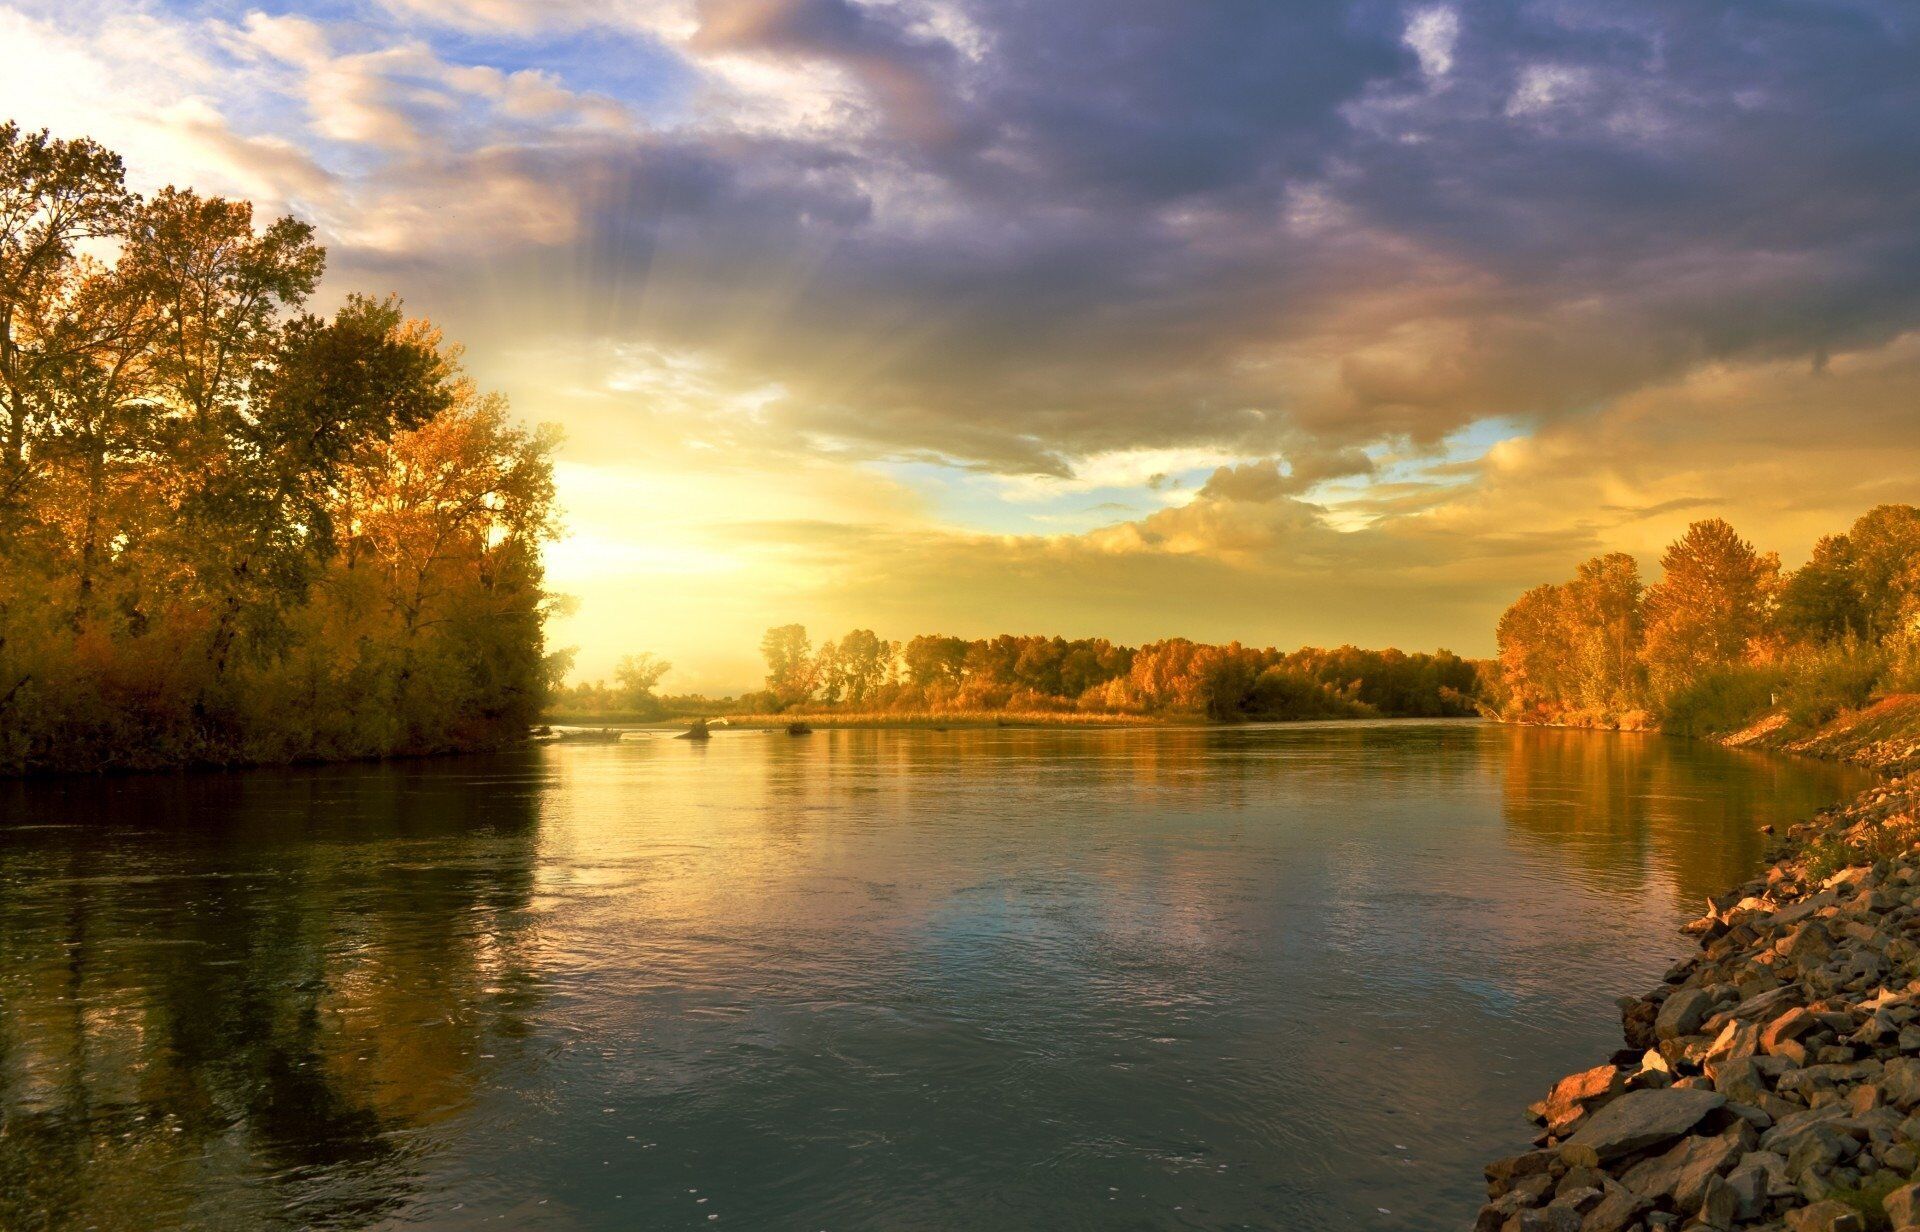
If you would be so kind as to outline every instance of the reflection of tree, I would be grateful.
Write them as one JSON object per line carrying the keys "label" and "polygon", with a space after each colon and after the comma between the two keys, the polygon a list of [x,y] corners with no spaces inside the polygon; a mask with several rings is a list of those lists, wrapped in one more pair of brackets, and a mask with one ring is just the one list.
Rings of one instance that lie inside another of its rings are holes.
{"label": "reflection of tree", "polygon": [[1684,901],[1696,902],[1740,882],[1759,865],[1764,845],[1759,824],[1801,818],[1843,796],[1863,775],[1843,767],[1791,762],[1663,736],[1535,728],[1504,728],[1503,808],[1511,832],[1532,842],[1555,845],[1596,875],[1596,884],[1640,885],[1655,866],[1672,877]]}
{"label": "reflection of tree", "polygon": [[400,1136],[461,1113],[481,1079],[487,1040],[524,1034],[530,973],[522,922],[532,883],[537,795],[510,776],[526,763],[509,758],[297,773],[11,787],[10,815],[79,823],[10,832],[0,889],[0,1227],[359,1226],[391,1213],[412,1189],[413,1155]]}

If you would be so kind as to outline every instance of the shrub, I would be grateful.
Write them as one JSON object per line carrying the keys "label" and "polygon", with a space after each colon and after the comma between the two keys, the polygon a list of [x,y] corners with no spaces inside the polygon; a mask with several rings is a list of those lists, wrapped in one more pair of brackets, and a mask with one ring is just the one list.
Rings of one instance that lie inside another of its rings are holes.
{"label": "shrub", "polygon": [[1667,696],[1663,709],[1663,728],[1672,733],[1693,736],[1705,736],[1736,731],[1773,707],[1775,696],[1787,682],[1781,669],[1737,665],[1711,669]]}
{"label": "shrub", "polygon": [[1858,709],[1870,700],[1885,671],[1887,657],[1880,649],[1851,640],[1803,650],[1793,661],[1791,674],[1781,691],[1781,699],[1792,724],[1810,729],[1825,723],[1843,710]]}

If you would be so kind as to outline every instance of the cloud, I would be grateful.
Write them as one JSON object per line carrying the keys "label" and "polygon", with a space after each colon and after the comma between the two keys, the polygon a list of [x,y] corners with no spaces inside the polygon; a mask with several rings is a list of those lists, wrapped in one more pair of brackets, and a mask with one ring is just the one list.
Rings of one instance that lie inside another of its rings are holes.
{"label": "cloud", "polygon": [[1454,64],[1454,50],[1460,34],[1460,18],[1456,10],[1445,5],[1416,10],[1409,16],[1403,40],[1417,55],[1422,72],[1431,78],[1444,77],[1451,72]]}
{"label": "cloud", "polygon": [[[793,519],[742,519],[771,540],[756,568],[805,540],[833,563],[817,582],[787,578],[796,605],[898,568],[965,611],[1013,610],[991,562],[1043,593],[1062,620],[1099,596],[1139,629],[1171,627],[1195,585],[1223,587],[1222,614],[1271,612],[1276,638],[1338,574],[1395,610],[1345,615],[1382,631],[1484,610],[1499,592],[1607,544],[1653,549],[1708,501],[1789,551],[1872,500],[1899,498],[1920,381],[1920,132],[1912,90],[1916,29],[1905,5],[1563,0],[1538,4],[1195,5],[1178,0],[388,0],[379,5],[275,5],[275,15],[135,0],[15,0],[0,9],[0,110],[120,147],[144,185],[182,181],[299,211],[322,226],[340,287],[399,288],[471,342],[474,366],[532,413],[563,417],[581,454],[612,465],[668,458],[735,497],[770,476],[858,488],[885,466],[950,477],[976,504],[939,515],[908,499],[883,518],[833,506]],[[1152,511],[1102,529],[1030,538],[980,535],[982,501],[1085,528],[1100,504]],[[825,532],[892,519],[898,534]]]}

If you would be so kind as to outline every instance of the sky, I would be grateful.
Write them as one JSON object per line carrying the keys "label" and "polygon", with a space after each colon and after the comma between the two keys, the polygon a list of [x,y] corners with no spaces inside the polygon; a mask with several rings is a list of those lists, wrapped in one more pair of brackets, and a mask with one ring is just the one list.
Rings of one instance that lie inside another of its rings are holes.
{"label": "sky", "polygon": [[760,631],[798,620],[820,638],[867,626],[885,637],[1006,632],[1491,651],[1493,621],[1516,593],[1604,550],[1633,551],[1652,574],[1662,546],[1694,519],[1719,515],[1790,564],[1874,503],[1920,500],[1920,10],[1903,0],[1545,0],[1523,3],[1206,0],[0,0],[0,118],[100,140],[123,154],[136,188],[186,183],[313,221],[331,254],[323,298],[394,291],[465,344],[467,368],[526,419],[565,429],[557,473],[567,532],[549,551],[550,583],[574,602],[548,632],[590,680],[641,650],[673,661],[666,690],[728,692],[757,684]]}

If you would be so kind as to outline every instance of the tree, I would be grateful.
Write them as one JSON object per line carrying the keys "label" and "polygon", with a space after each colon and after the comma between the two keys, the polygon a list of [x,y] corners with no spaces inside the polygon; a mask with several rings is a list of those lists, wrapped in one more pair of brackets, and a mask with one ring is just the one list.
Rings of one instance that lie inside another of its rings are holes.
{"label": "tree", "polygon": [[1643,673],[1639,659],[1644,628],[1641,609],[1643,588],[1633,556],[1615,552],[1594,558],[1580,565],[1575,578],[1562,589],[1561,606],[1569,625],[1574,683],[1581,703],[1590,708],[1616,712],[1639,706]]}
{"label": "tree", "polygon": [[642,713],[652,713],[658,709],[659,701],[654,692],[661,679],[672,670],[672,664],[650,652],[622,657],[613,674],[620,690],[620,707]]}
{"label": "tree", "polygon": [[61,349],[32,327],[49,316],[48,303],[71,285],[68,270],[78,243],[118,235],[137,199],[125,188],[121,158],[89,139],[57,140],[44,131],[24,134],[13,122],[0,123],[0,406],[6,417],[0,437],[0,515],[17,503],[27,480],[35,418],[44,413],[47,387],[61,363]]}
{"label": "tree", "polygon": [[1540,585],[1523,593],[1501,616],[1496,631],[1499,661],[1510,705],[1518,716],[1539,719],[1557,717],[1575,692],[1576,661],[1565,633],[1567,602],[1562,586]]}
{"label": "tree", "polygon": [[1760,554],[1723,519],[1711,519],[1693,523],[1682,537],[1669,546],[1662,559],[1663,578],[1647,592],[1646,659],[1656,687],[1664,693],[1685,686],[1710,669],[1765,657],[1773,628],[1779,569],[1777,556]]}
{"label": "tree", "polygon": [[837,686],[848,703],[857,705],[866,704],[884,681],[894,652],[893,645],[878,638],[871,629],[855,629],[844,636],[838,643],[834,666]]}
{"label": "tree", "polygon": [[373,755],[484,746],[523,735],[561,662],[544,651],[541,544],[554,533],[553,431],[516,424],[501,399],[480,393],[459,371],[459,354],[429,323],[406,319],[398,300],[350,296],[330,318],[300,312],[325,263],[308,225],[285,217],[256,228],[251,205],[169,188],[144,205],[123,189],[119,159],[88,141],[63,142],[0,125],[0,597],[0,769],[133,766]]}
{"label": "tree", "polygon": [[1920,510],[1908,505],[1880,505],[1857,519],[1848,532],[1854,589],[1862,609],[1865,636],[1877,642],[1900,628],[1903,614],[1920,594]]}
{"label": "tree", "polygon": [[1858,578],[1852,545],[1847,535],[1821,537],[1807,564],[1790,575],[1781,590],[1780,615],[1783,628],[1792,635],[1823,644],[1866,635],[1869,617]]}
{"label": "tree", "polygon": [[904,647],[903,654],[908,682],[915,687],[923,689],[938,685],[957,685],[962,677],[970,645],[965,639],[938,635],[920,635],[909,640]]}
{"label": "tree", "polygon": [[767,663],[766,687],[776,707],[782,709],[799,704],[811,698],[816,688],[816,664],[811,652],[811,644],[804,625],[790,624],[769,629],[761,641],[761,652]]}

